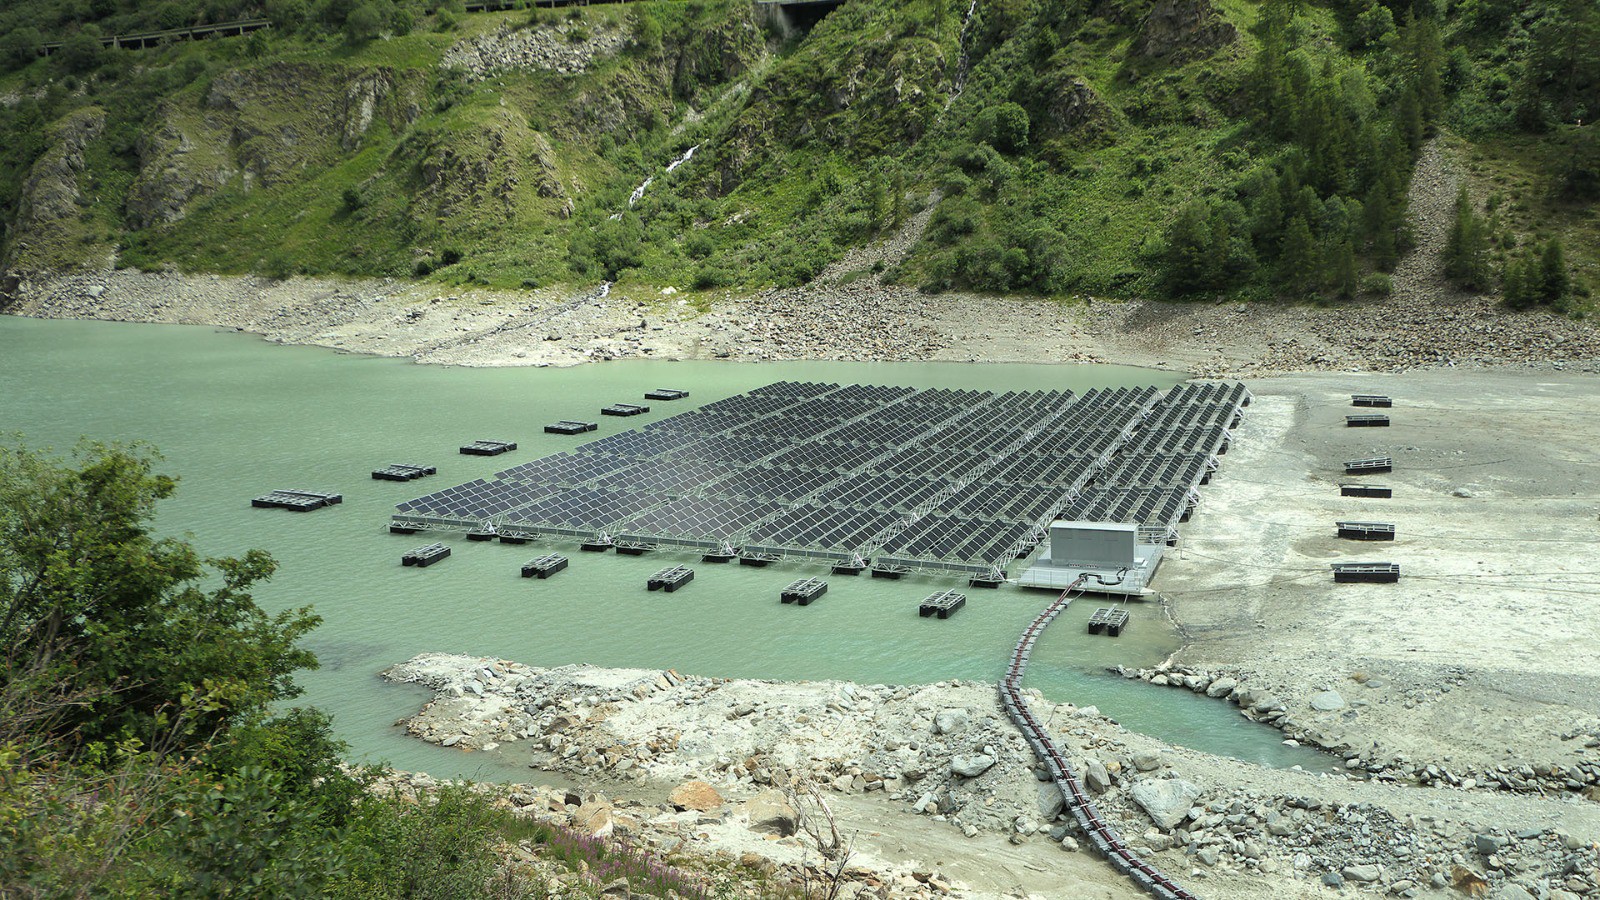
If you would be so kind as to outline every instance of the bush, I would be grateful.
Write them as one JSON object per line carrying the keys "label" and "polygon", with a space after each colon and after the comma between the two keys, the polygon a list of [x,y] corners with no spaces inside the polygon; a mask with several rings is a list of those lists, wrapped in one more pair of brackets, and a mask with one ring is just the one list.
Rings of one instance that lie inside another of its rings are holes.
{"label": "bush", "polygon": [[99,66],[104,49],[98,36],[86,30],[82,30],[67,38],[57,55],[64,69],[70,73],[88,73]]}
{"label": "bush", "polygon": [[343,32],[347,43],[354,45],[364,43],[378,37],[387,24],[383,11],[374,3],[365,3],[351,11],[344,23]]}
{"label": "bush", "polygon": [[1363,294],[1381,297],[1388,297],[1392,292],[1392,279],[1390,275],[1382,272],[1374,272],[1361,279],[1360,288]]}

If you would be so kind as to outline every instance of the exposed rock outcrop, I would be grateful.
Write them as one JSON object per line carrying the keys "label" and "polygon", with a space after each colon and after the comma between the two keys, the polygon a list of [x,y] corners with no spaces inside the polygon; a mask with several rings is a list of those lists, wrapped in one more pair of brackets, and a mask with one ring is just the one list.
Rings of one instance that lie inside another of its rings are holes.
{"label": "exposed rock outcrop", "polygon": [[1055,71],[1041,84],[1043,115],[1035,125],[1036,132],[1042,136],[1066,136],[1078,145],[1092,143],[1112,135],[1116,131],[1120,118],[1116,109],[1103,99],[1090,83],[1081,77],[1065,71]]}
{"label": "exposed rock outcrop", "polygon": [[87,167],[85,155],[88,147],[103,134],[107,114],[100,107],[85,107],[66,115],[51,128],[49,146],[37,160],[23,181],[12,247],[12,261],[28,267],[60,265],[65,262],[56,251],[63,242],[70,241],[77,234],[83,196],[80,180]]}
{"label": "exposed rock outcrop", "polygon": [[1141,23],[1133,45],[1133,53],[1139,56],[1179,60],[1195,58],[1238,39],[1237,29],[1222,18],[1209,0],[1156,0],[1155,4]]}

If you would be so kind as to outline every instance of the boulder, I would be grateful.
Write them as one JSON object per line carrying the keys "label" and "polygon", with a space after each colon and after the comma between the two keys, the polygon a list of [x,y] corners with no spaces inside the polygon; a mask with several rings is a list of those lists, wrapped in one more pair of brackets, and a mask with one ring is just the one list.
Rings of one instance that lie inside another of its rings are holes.
{"label": "boulder", "polygon": [[1097,760],[1089,762],[1085,767],[1084,778],[1089,789],[1097,793],[1102,793],[1109,789],[1112,783],[1108,771],[1102,763]]}
{"label": "boulder", "polygon": [[746,803],[744,809],[748,822],[748,826],[751,831],[787,836],[793,835],[798,829],[798,814],[781,792],[767,789]]}
{"label": "boulder", "polygon": [[1132,762],[1135,768],[1141,772],[1153,771],[1161,766],[1161,755],[1159,751],[1149,750],[1143,750],[1135,753],[1132,757]]}
{"label": "boulder", "polygon": [[1064,811],[1064,798],[1060,790],[1053,784],[1041,784],[1037,786],[1037,796],[1040,818],[1047,822],[1052,821]]}
{"label": "boulder", "polygon": [[1533,894],[1521,885],[1507,882],[1492,894],[1492,900],[1535,900]]}
{"label": "boulder", "polygon": [[970,723],[970,714],[965,708],[950,708],[939,711],[935,716],[933,730],[935,734],[955,734],[967,728]]}
{"label": "boulder", "polygon": [[1344,879],[1351,882],[1366,883],[1376,882],[1381,876],[1382,872],[1381,867],[1375,864],[1363,864],[1344,867],[1341,874]]}
{"label": "boulder", "polygon": [[955,774],[967,777],[977,777],[996,764],[996,759],[988,754],[958,754],[951,759],[951,771]]}
{"label": "boulder", "polygon": [[1238,686],[1238,681],[1233,678],[1224,676],[1216,679],[1209,685],[1205,692],[1208,697],[1219,698],[1226,696]]}
{"label": "boulder", "polygon": [[724,800],[712,786],[703,781],[691,780],[680,785],[672,791],[668,798],[670,803],[680,810],[690,810],[704,812],[719,808],[724,805]]}
{"label": "boulder", "polygon": [[607,801],[597,799],[587,802],[572,813],[572,826],[582,833],[598,837],[609,837],[614,831],[613,809]]}
{"label": "boulder", "polygon": [[1164,829],[1171,829],[1182,821],[1201,794],[1200,787],[1180,779],[1164,779],[1151,781],[1142,781],[1134,785],[1130,791],[1130,796],[1151,818],[1154,823]]}
{"label": "boulder", "polygon": [[1344,709],[1347,704],[1341,694],[1333,690],[1326,690],[1313,695],[1308,701],[1313,710],[1326,712]]}

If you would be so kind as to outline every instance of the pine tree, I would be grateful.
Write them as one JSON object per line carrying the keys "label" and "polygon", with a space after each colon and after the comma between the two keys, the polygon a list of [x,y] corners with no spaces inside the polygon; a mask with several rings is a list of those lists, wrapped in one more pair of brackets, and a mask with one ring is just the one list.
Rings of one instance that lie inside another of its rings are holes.
{"label": "pine tree", "polygon": [[1570,288],[1570,278],[1564,259],[1563,249],[1558,239],[1551,239],[1545,246],[1540,256],[1538,267],[1538,298],[1540,302],[1559,305],[1567,298]]}
{"label": "pine tree", "polygon": [[1358,271],[1355,260],[1353,247],[1349,239],[1345,239],[1334,248],[1330,269],[1330,281],[1339,299],[1350,299],[1355,296],[1358,286]]}
{"label": "pine tree", "polygon": [[1316,245],[1307,220],[1302,216],[1296,215],[1291,218],[1283,236],[1279,262],[1279,283],[1293,296],[1304,296],[1310,294],[1314,289],[1320,269],[1318,265]]}
{"label": "pine tree", "polygon": [[1483,219],[1476,214],[1464,184],[1460,189],[1456,202],[1455,216],[1448,237],[1444,257],[1444,274],[1461,287],[1474,290],[1486,289],[1489,280],[1488,229]]}
{"label": "pine tree", "polygon": [[1364,207],[1364,224],[1366,236],[1371,242],[1371,252],[1373,260],[1379,268],[1387,270],[1393,266],[1398,257],[1395,236],[1395,225],[1393,211],[1385,190],[1381,187],[1374,191],[1372,197]]}
{"label": "pine tree", "polygon": [[1536,288],[1531,282],[1538,277],[1536,272],[1530,271],[1533,261],[1532,256],[1519,256],[1507,261],[1502,276],[1502,285],[1503,299],[1506,305],[1514,309],[1525,309],[1537,303]]}

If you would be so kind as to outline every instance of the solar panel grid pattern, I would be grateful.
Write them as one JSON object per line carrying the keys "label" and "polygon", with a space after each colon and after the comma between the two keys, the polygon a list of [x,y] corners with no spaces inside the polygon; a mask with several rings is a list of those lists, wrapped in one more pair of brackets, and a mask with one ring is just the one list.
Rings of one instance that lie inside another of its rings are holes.
{"label": "solar panel grid pattern", "polygon": [[[779,382],[623,433],[399,505],[398,513],[610,533],[854,553],[881,552],[899,557],[999,565],[1036,542],[1055,513],[1095,520],[1169,525],[1186,514],[1191,490],[1205,473],[1245,393],[1240,384],[1188,384],[1158,399],[1155,388],[1095,389],[1081,396],[1046,390],[1007,392]],[[1069,495],[1119,445],[1122,451],[1079,496]]]}
{"label": "solar panel grid pattern", "polygon": [[618,533],[703,540],[715,543],[740,540],[752,524],[776,515],[785,509],[784,504],[767,501],[731,501],[725,498],[681,497],[623,520],[617,527]]}

